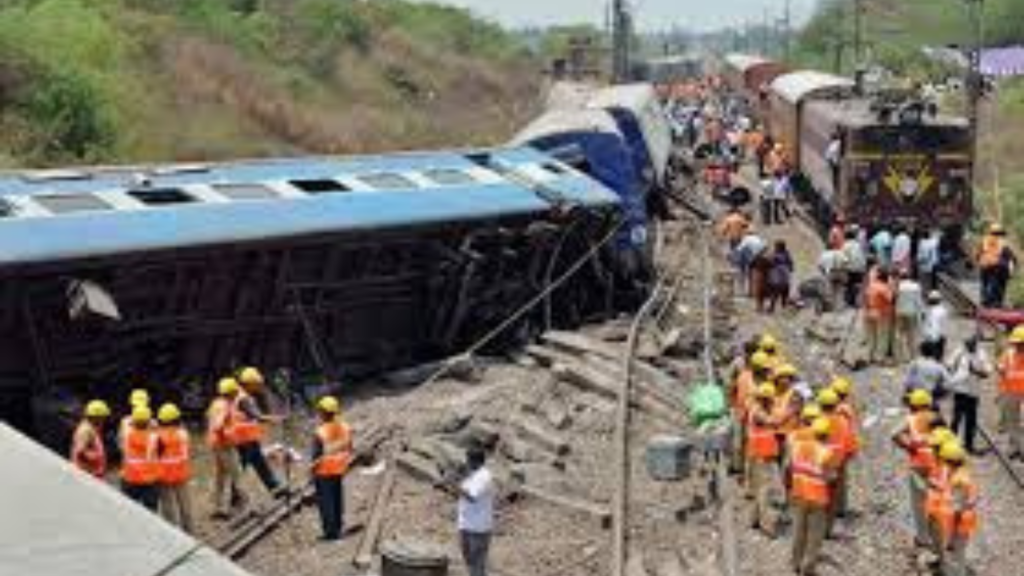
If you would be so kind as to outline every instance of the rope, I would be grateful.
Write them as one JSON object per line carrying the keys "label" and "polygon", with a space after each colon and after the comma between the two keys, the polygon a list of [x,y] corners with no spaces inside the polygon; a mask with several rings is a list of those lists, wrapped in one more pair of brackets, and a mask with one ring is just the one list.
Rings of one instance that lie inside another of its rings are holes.
{"label": "rope", "polygon": [[469,357],[495,339],[524,316],[546,300],[550,294],[558,289],[569,280],[589,261],[612,240],[625,222],[621,217],[605,236],[595,244],[580,258],[561,275],[495,327],[469,346],[462,352],[445,360],[439,368],[423,381],[423,385],[428,385],[448,374],[457,363]]}

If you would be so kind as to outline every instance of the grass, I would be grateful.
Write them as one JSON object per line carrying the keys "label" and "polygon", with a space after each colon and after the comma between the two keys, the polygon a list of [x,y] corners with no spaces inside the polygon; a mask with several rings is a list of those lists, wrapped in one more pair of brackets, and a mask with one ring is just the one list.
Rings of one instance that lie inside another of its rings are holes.
{"label": "grass", "polygon": [[505,31],[462,10],[433,4],[393,0],[178,0],[5,0],[0,6],[0,160],[5,164],[50,165],[68,163],[221,158],[302,152],[362,152],[401,148],[479,144],[501,141],[533,111],[522,106],[536,91],[537,65]]}

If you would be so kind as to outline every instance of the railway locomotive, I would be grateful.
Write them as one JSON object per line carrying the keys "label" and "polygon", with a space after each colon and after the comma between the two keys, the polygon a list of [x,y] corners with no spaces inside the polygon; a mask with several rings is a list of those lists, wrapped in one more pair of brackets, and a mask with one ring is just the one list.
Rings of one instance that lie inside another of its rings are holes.
{"label": "railway locomotive", "polygon": [[[937,227],[945,232],[946,245],[955,246],[973,212],[971,129],[966,119],[938,112],[936,107],[907,94],[868,94],[851,79],[812,71],[786,72],[781,66],[771,67],[758,60],[758,82],[769,82],[758,87],[746,82],[736,86],[736,92],[749,101],[763,102],[758,117],[772,138],[783,145],[796,172],[798,192],[823,230],[840,214],[848,221],[869,229],[899,227],[920,233]],[[835,158],[827,158],[830,145],[839,152]],[[733,62],[755,61],[734,56]]]}

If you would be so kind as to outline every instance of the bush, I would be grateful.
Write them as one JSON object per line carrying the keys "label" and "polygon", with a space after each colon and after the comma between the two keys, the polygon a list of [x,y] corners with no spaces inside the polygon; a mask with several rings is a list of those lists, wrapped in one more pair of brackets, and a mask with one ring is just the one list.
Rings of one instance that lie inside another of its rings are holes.
{"label": "bush", "polygon": [[47,162],[68,159],[87,161],[94,161],[107,158],[114,149],[117,139],[115,123],[108,112],[107,105],[99,91],[82,75],[69,72],[63,72],[52,76],[39,83],[18,107],[21,114],[34,127],[27,144],[30,149],[25,151],[28,155]]}

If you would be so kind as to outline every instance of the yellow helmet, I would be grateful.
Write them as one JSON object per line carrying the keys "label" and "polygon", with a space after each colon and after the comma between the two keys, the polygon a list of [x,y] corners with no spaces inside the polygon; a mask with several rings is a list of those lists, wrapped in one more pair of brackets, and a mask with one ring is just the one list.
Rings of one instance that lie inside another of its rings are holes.
{"label": "yellow helmet", "polygon": [[963,463],[966,459],[966,453],[963,447],[956,440],[951,440],[942,444],[939,453],[939,457],[944,461],[958,463]]}
{"label": "yellow helmet", "polygon": [[771,359],[769,355],[763,351],[759,350],[751,356],[751,363],[755,369],[766,370],[771,367]]}
{"label": "yellow helmet", "polygon": [[824,408],[833,408],[839,404],[840,400],[839,396],[835,390],[831,388],[826,388],[819,391],[817,398],[817,403],[821,405]]}
{"label": "yellow helmet", "polygon": [[777,351],[779,344],[777,339],[771,333],[766,333],[759,339],[759,349],[769,354]]}
{"label": "yellow helmet", "polygon": [[929,444],[934,447],[940,447],[944,444],[950,441],[955,441],[957,437],[948,427],[938,427],[933,429],[929,437]]}
{"label": "yellow helmet", "polygon": [[811,425],[811,429],[816,436],[823,437],[828,436],[831,432],[831,423],[828,418],[820,417],[815,419]]}
{"label": "yellow helmet", "polygon": [[836,377],[829,387],[842,397],[846,397],[852,392],[853,384],[848,378],[842,377]]}
{"label": "yellow helmet", "polygon": [[85,416],[89,418],[106,418],[110,416],[111,412],[107,403],[101,400],[91,400],[86,404],[84,412]]}
{"label": "yellow helmet", "polygon": [[909,395],[908,400],[911,407],[920,408],[930,407],[933,403],[932,396],[927,390],[919,389],[915,389]]}
{"label": "yellow helmet", "polygon": [[237,393],[240,388],[238,381],[231,377],[224,377],[218,383],[218,394],[226,396]]}
{"label": "yellow helmet", "polygon": [[129,404],[131,407],[140,406],[148,406],[150,402],[150,396],[146,389],[133,389],[129,396]]}
{"label": "yellow helmet", "polygon": [[785,363],[776,367],[773,371],[773,378],[777,379],[780,378],[792,378],[798,375],[797,369],[793,364]]}
{"label": "yellow helmet", "polygon": [[135,424],[147,424],[151,422],[153,418],[152,410],[148,406],[138,405],[131,410],[131,422]]}
{"label": "yellow helmet", "polygon": [[174,403],[164,403],[159,409],[158,414],[158,418],[161,423],[168,424],[176,422],[182,417],[179,409]]}
{"label": "yellow helmet", "polygon": [[341,406],[339,400],[333,396],[324,396],[317,403],[317,408],[321,411],[330,414],[339,414],[341,410]]}
{"label": "yellow helmet", "polygon": [[1009,337],[1009,343],[1016,345],[1020,344],[1024,344],[1024,325],[1019,325],[1014,328]]}
{"label": "yellow helmet", "polygon": [[804,406],[801,412],[801,419],[808,422],[812,422],[819,418],[821,418],[823,414],[821,407],[817,404],[812,403]]}
{"label": "yellow helmet", "polygon": [[775,385],[769,382],[765,382],[760,385],[757,389],[757,396],[760,398],[773,398],[777,395],[777,390]]}
{"label": "yellow helmet", "polygon": [[256,367],[245,367],[240,372],[238,378],[241,384],[247,387],[261,387],[264,383],[264,378],[261,372]]}

